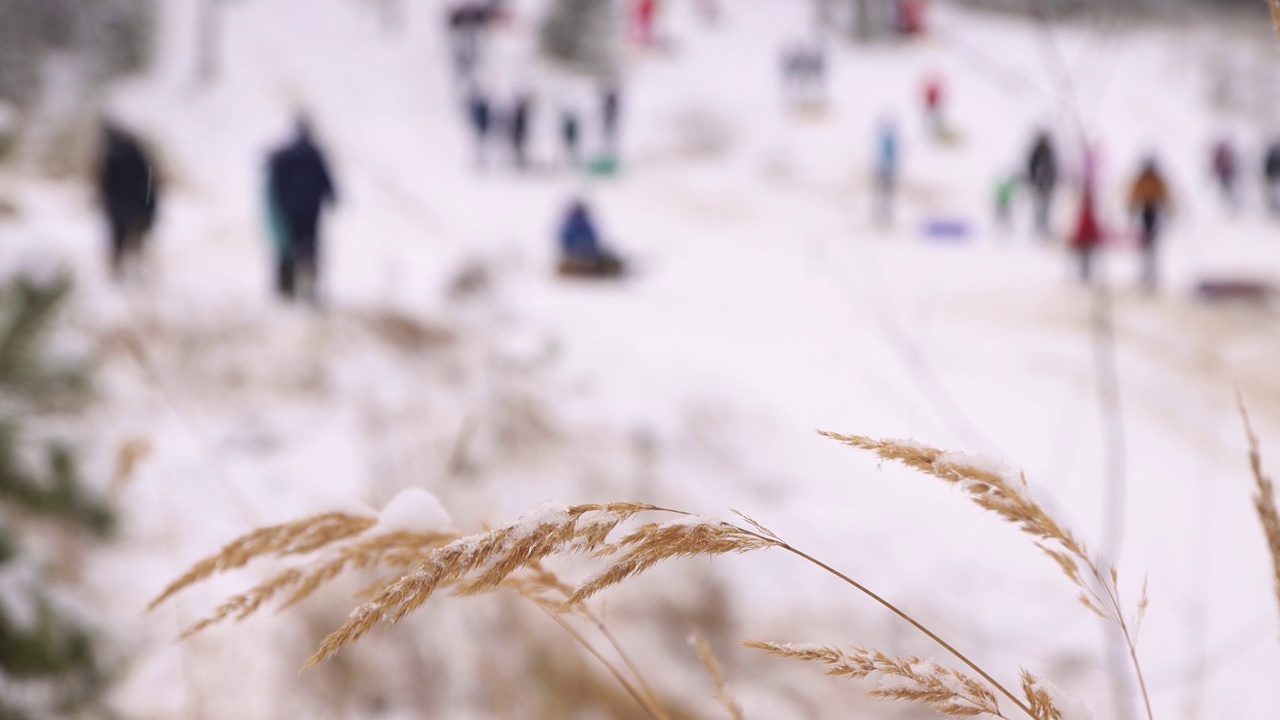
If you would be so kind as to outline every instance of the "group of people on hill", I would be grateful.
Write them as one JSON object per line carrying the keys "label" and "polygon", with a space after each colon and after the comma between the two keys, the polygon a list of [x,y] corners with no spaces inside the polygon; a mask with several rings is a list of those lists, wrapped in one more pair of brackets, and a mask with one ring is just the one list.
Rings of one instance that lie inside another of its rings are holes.
{"label": "group of people on hill", "polygon": [[[268,155],[265,165],[264,203],[275,262],[274,288],[284,300],[301,299],[318,305],[318,279],[320,268],[321,222],[325,209],[337,204],[338,194],[326,155],[316,140],[307,117],[298,116],[291,137]],[[161,194],[158,168],[139,137],[110,122],[103,129],[104,138],[97,179],[101,204],[109,229],[109,267],[116,280],[139,274],[146,240],[156,219]],[[569,202],[557,234],[560,259],[557,270],[564,276],[613,277],[623,274],[626,263],[603,242],[597,224],[586,202],[577,196]]]}
{"label": "group of people on hill", "polygon": [[[466,99],[466,117],[472,133],[477,167],[484,168],[490,164],[494,149],[506,146],[511,165],[520,171],[533,169],[534,165],[529,153],[529,143],[535,109],[534,96],[528,92],[518,93],[510,105],[504,108],[477,86],[468,91]],[[594,160],[599,164],[613,166],[617,163],[621,95],[618,85],[606,84],[599,93],[599,115],[601,154]],[[586,167],[583,136],[582,118],[577,110],[566,107],[560,110],[558,133],[562,154],[562,166],[571,169]]]}
{"label": "group of people on hill", "polygon": [[[265,204],[276,263],[274,285],[281,297],[292,300],[300,297],[314,303],[318,302],[317,279],[319,270],[321,217],[325,208],[337,203],[337,194],[326,156],[314,139],[308,120],[300,116],[296,121],[294,134],[287,142],[269,154],[266,163]],[[139,274],[146,241],[157,217],[161,188],[157,164],[139,137],[108,121],[103,128],[103,143],[96,177],[101,205],[109,228],[109,267],[116,280]]]}
{"label": "group of people on hill", "polygon": [[[517,171],[534,169],[530,148],[534,120],[540,113],[536,95],[527,83],[504,99],[494,88],[495,83],[480,69],[490,54],[494,30],[509,17],[504,2],[500,0],[470,0],[448,9],[445,16],[454,73],[454,82],[472,138],[476,167],[485,168],[492,163],[494,153],[503,153]],[[608,171],[617,166],[618,138],[621,107],[621,88],[617,82],[602,81],[597,90],[596,119],[599,123],[600,153],[593,161]],[[572,169],[585,168],[584,126],[591,114],[572,104],[562,103],[556,114],[557,134],[561,151],[561,166]],[[503,68],[511,73],[514,68]]]}
{"label": "group of people on hill", "polygon": [[[1137,243],[1142,259],[1142,287],[1155,292],[1158,282],[1157,252],[1160,247],[1161,233],[1171,209],[1171,194],[1169,186],[1155,156],[1147,156],[1129,186],[1125,204],[1137,227]],[[1093,278],[1094,259],[1106,239],[1097,207],[1096,161],[1091,151],[1085,151],[1078,210],[1068,238],[1068,245],[1073,253],[1080,282],[1089,283]],[[1032,196],[1034,221],[1037,233],[1046,238],[1051,237],[1051,213],[1055,192],[1061,176],[1057,152],[1047,131],[1039,131],[1030,148],[1023,180]],[[1015,178],[1009,178],[997,185],[997,217],[1006,223]]]}
{"label": "group of people on hill", "polygon": [[[1128,188],[1126,207],[1136,226],[1137,245],[1142,257],[1141,285],[1152,292],[1158,285],[1157,255],[1162,231],[1171,209],[1171,192],[1160,165],[1154,157],[1146,157]],[[1044,238],[1052,237],[1051,214],[1055,193],[1062,176],[1058,155],[1049,132],[1037,131],[1028,154],[1023,176],[1004,179],[996,186],[997,219],[1007,222],[1016,185],[1024,182],[1032,198],[1034,225],[1037,233]],[[1067,243],[1075,258],[1078,276],[1083,283],[1093,281],[1095,258],[1107,237],[1098,214],[1095,159],[1092,150],[1086,150],[1081,173],[1079,206]]]}

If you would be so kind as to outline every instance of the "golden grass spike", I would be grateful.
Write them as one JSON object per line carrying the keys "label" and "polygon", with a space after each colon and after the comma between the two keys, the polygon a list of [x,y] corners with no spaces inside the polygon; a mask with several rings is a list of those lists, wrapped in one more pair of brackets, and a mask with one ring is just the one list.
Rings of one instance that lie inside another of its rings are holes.
{"label": "golden grass spike", "polygon": [[588,552],[598,549],[618,523],[640,512],[662,509],[642,503],[626,503],[566,506],[549,503],[534,509],[513,523],[497,529],[460,538],[429,553],[413,572],[382,588],[371,600],[355,610],[344,625],[326,638],[306,665],[315,665],[366,634],[381,621],[397,622],[418,609],[438,590],[449,585],[457,585],[459,594],[472,595],[493,590],[512,574],[558,552]]}
{"label": "golden grass spike", "polygon": [[1112,607],[1108,585],[1115,586],[1116,568],[1103,569],[1102,563],[1090,556],[1085,545],[1046,511],[1031,494],[1023,477],[1000,471],[977,459],[958,453],[949,453],[911,441],[883,440],[820,431],[821,435],[851,446],[870,451],[883,460],[895,461],[956,486],[965,491],[972,502],[1016,526],[1035,540],[1038,547],[1054,561],[1072,583],[1088,595],[1109,620],[1119,623],[1119,607]]}
{"label": "golden grass spike", "polygon": [[701,635],[695,633],[691,639],[702,661],[713,681],[717,699],[733,720],[745,720],[742,710],[734,699],[724,679],[723,675],[708,643]]}
{"label": "golden grass spike", "polygon": [[1036,720],[1061,720],[1062,712],[1055,706],[1053,699],[1040,680],[1024,668],[1021,674],[1021,683],[1023,691],[1033,715]]}
{"label": "golden grass spike", "polygon": [[308,597],[324,584],[348,569],[368,569],[374,567],[405,567],[418,563],[427,551],[445,544],[457,536],[445,533],[418,533],[399,531],[380,535],[341,548],[336,555],[300,568],[289,568],[247,592],[228,599],[210,616],[201,620],[183,632],[179,639],[184,639],[229,618],[243,620],[256,612],[278,595],[292,589],[290,596],[278,608],[283,610]]}
{"label": "golden grass spike", "polygon": [[454,533],[397,531],[378,535],[343,548],[337,556],[315,566],[308,570],[296,589],[280,606],[281,611],[307,598],[324,584],[349,568],[355,570],[363,570],[378,567],[404,568],[415,565],[423,560],[429,552],[458,538]]}
{"label": "golden grass spike", "polygon": [[860,679],[876,674],[882,677],[879,686],[868,693],[872,697],[906,701],[924,705],[944,716],[961,718],[974,717],[985,714],[1003,718],[997,698],[990,688],[980,681],[955,670],[941,666],[931,660],[913,657],[893,658],[880,652],[857,648],[847,651],[820,645],[800,645],[747,641],[741,645],[776,656],[827,665],[827,675]]}
{"label": "golden grass spike", "polygon": [[284,524],[258,529],[231,542],[215,555],[203,559],[170,585],[148,605],[148,610],[153,609],[178,592],[215,574],[242,567],[255,558],[267,555],[286,555],[310,552],[329,544],[361,533],[377,521],[373,518],[337,513],[327,513]]}
{"label": "golden grass spike", "polygon": [[1269,4],[1274,25],[1278,33],[1280,33],[1280,0],[1269,0],[1268,4]]}
{"label": "golden grass spike", "polygon": [[604,570],[581,584],[566,603],[566,609],[570,609],[599,592],[645,571],[663,560],[680,557],[714,556],[732,553],[743,553],[783,545],[778,541],[757,535],[718,520],[690,516],[686,519],[668,523],[651,523],[640,526],[611,548],[611,552],[622,553],[620,557]]}
{"label": "golden grass spike", "polygon": [[1271,556],[1274,588],[1278,605],[1280,608],[1280,512],[1277,507],[1274,483],[1263,471],[1258,440],[1254,432],[1242,400],[1238,398],[1249,446],[1250,465],[1256,484],[1256,490],[1253,500]]}

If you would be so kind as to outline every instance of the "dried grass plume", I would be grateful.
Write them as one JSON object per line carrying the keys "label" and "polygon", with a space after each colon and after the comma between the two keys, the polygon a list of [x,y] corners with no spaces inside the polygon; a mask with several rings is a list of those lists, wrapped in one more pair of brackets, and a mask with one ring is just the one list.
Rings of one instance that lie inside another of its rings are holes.
{"label": "dried grass plume", "polygon": [[375,524],[375,518],[336,513],[328,513],[297,521],[258,529],[229,543],[217,553],[200,561],[181,577],[173,582],[148,605],[148,610],[153,609],[178,592],[215,574],[242,567],[256,558],[269,555],[285,556],[312,552],[332,543],[359,534]]}
{"label": "dried grass plume", "polygon": [[1256,483],[1256,490],[1253,499],[1271,556],[1274,588],[1278,605],[1280,608],[1280,512],[1277,507],[1274,483],[1263,471],[1258,440],[1251,425],[1242,399],[1239,404],[1249,445],[1249,456],[1251,469]]}

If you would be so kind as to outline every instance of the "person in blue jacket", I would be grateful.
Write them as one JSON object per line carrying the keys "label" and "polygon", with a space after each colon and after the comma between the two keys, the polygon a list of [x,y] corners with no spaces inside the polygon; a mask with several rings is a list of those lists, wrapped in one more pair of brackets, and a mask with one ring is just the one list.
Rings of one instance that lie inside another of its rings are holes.
{"label": "person in blue jacket", "polygon": [[876,216],[879,223],[888,225],[892,220],[893,202],[898,182],[899,149],[897,129],[893,121],[887,118],[881,121],[876,138],[875,184],[877,197],[876,206]]}
{"label": "person in blue jacket", "polygon": [[624,266],[618,257],[603,247],[594,221],[585,203],[580,199],[574,199],[569,206],[559,229],[560,262],[559,269],[562,275],[613,276],[621,274]]}
{"label": "person in blue jacket", "polygon": [[277,289],[285,299],[294,299],[300,290],[312,303],[317,300],[316,285],[319,269],[319,243],[320,219],[323,208],[336,203],[337,195],[326,158],[313,139],[309,122],[303,117],[299,117],[293,139],[270,155],[267,164],[267,198],[272,231],[275,236],[278,264]]}

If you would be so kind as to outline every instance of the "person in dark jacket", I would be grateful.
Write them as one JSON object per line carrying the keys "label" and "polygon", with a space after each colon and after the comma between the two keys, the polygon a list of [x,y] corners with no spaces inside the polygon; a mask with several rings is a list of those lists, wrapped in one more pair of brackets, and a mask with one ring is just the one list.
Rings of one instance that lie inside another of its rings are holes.
{"label": "person in dark jacket", "polygon": [[603,91],[601,99],[601,114],[603,143],[606,156],[615,161],[618,156],[618,140],[620,116],[620,88],[615,85],[610,85]]}
{"label": "person in dark jacket", "polygon": [[314,303],[317,299],[316,287],[319,270],[319,234],[322,209],[336,202],[336,193],[327,162],[322,152],[313,139],[309,124],[304,117],[298,120],[295,138],[271,154],[268,161],[268,202],[277,239],[278,263],[277,288],[284,298],[293,299],[300,292]]}
{"label": "person in dark jacket", "polygon": [[559,272],[563,275],[609,277],[621,274],[624,266],[618,257],[603,247],[594,221],[585,203],[580,199],[574,199],[570,204],[561,224],[559,232],[560,259]]}
{"label": "person in dark jacket", "polygon": [[1280,214],[1280,141],[1276,141],[1269,146],[1264,159],[1263,170],[1265,185],[1265,193],[1269,207],[1273,214]]}
{"label": "person in dark jacket", "polygon": [[153,226],[158,206],[159,186],[154,166],[138,138],[108,122],[104,127],[104,142],[98,173],[98,187],[100,198],[110,229],[110,269],[116,279],[122,279],[128,265],[139,264],[146,238]]}
{"label": "person in dark jacket", "polygon": [[486,95],[477,89],[473,89],[468,98],[467,106],[468,118],[474,137],[477,166],[483,168],[486,164],[487,149],[491,132],[493,128],[493,109],[490,101]]}
{"label": "person in dark jacket", "polygon": [[582,166],[579,140],[580,130],[578,115],[572,110],[566,109],[561,112],[561,137],[566,159],[566,164],[572,169],[577,169]]}
{"label": "person in dark jacket", "polygon": [[1223,137],[1213,145],[1211,162],[1213,175],[1227,204],[1230,208],[1235,209],[1238,205],[1237,183],[1239,171],[1239,166],[1236,148],[1229,138]]}
{"label": "person in dark jacket", "polygon": [[1053,193],[1058,180],[1058,166],[1055,151],[1049,135],[1046,131],[1040,131],[1037,135],[1028,159],[1027,180],[1031,187],[1035,203],[1035,222],[1037,230],[1044,238],[1050,237],[1050,215]]}
{"label": "person in dark jacket", "polygon": [[507,121],[507,131],[511,146],[513,162],[518,170],[526,170],[528,166],[527,145],[532,105],[532,99],[528,94],[522,93],[517,96],[513,107]]}

